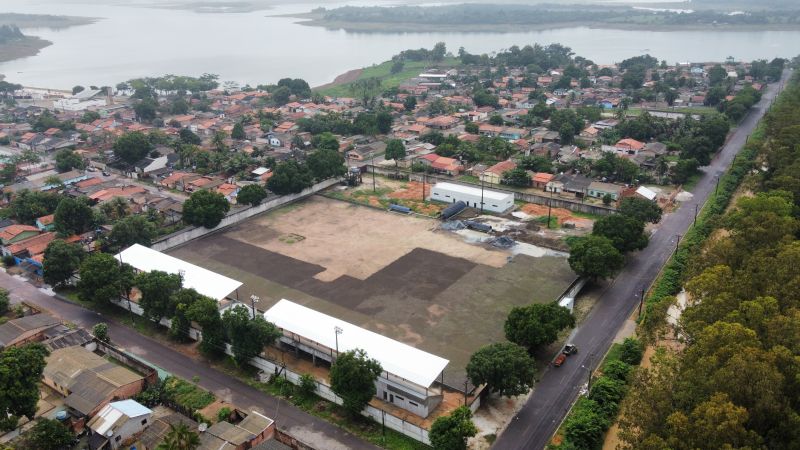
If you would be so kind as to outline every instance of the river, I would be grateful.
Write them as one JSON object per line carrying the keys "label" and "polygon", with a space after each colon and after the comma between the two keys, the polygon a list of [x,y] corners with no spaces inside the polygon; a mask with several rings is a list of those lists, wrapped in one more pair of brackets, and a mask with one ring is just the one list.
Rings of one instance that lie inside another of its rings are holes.
{"label": "river", "polygon": [[[453,53],[462,46],[472,53],[492,52],[515,45],[559,43],[569,46],[578,54],[599,63],[618,62],[628,57],[647,53],[670,62],[723,60],[730,55],[740,60],[800,55],[800,31],[690,31],[668,32],[598,29],[583,27],[524,32],[431,32],[409,33],[356,33],[299,25],[296,18],[273,16],[307,11],[319,5],[314,3],[278,2],[269,9],[238,13],[200,12],[184,9],[162,9],[123,1],[113,4],[73,0],[0,0],[2,12],[53,14],[101,17],[96,23],[61,30],[27,29],[22,31],[54,42],[37,55],[0,64],[0,71],[10,81],[28,86],[66,89],[76,85],[111,85],[136,77],[167,74],[198,75],[205,73],[219,73],[221,80],[249,84],[273,83],[284,77],[304,77],[312,86],[323,84],[346,71],[384,61],[404,49],[434,46],[437,41],[444,41]],[[367,4],[376,2],[352,1],[347,4]],[[326,8],[338,5],[326,2]]]}

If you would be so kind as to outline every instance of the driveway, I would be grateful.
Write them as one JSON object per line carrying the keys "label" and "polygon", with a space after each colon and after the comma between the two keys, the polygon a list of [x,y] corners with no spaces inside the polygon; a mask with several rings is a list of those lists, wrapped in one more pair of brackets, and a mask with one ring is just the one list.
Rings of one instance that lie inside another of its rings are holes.
{"label": "driveway", "polygon": [[753,108],[704,172],[693,192],[693,200],[684,203],[674,212],[665,216],[653,235],[647,248],[629,257],[627,265],[602,294],[580,328],[574,330],[571,341],[582,350],[576,355],[571,356],[562,367],[549,369],[544,372],[532,395],[517,416],[500,436],[492,448],[505,450],[530,449],[541,449],[545,447],[565,416],[578,394],[579,389],[587,382],[591,369],[597,366],[609,348],[617,332],[638,305],[641,290],[650,285],[675,249],[679,236],[685,234],[694,218],[696,204],[702,206],[716,185],[716,176],[728,168],[736,154],[740,151],[791,73],[786,71],[781,82],[770,85],[759,104]]}
{"label": "driveway", "polygon": [[181,378],[191,379],[195,376],[199,377],[199,385],[212,392],[219,398],[234,404],[246,410],[254,409],[276,420],[277,426],[292,436],[321,450],[368,449],[379,449],[374,446],[330,423],[308,414],[285,401],[268,395],[226,374],[205,365],[127,327],[106,319],[94,312],[37,288],[23,279],[0,271],[0,285],[10,291],[12,303],[26,302],[46,309],[63,320],[90,330],[98,322],[108,322],[110,337],[115,345]]}

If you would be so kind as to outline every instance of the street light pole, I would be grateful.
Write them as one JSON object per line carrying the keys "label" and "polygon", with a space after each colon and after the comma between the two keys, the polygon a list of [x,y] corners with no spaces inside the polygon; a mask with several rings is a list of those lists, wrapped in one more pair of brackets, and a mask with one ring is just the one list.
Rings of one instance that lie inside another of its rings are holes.
{"label": "street light pole", "polygon": [[484,177],[485,171],[486,170],[482,171],[480,176],[481,182],[481,197],[480,210],[481,214],[483,212],[484,200]]}
{"label": "street light pole", "polygon": [[548,204],[548,215],[547,228],[550,229],[551,217],[552,202],[553,196],[553,190],[551,186],[550,194],[550,198]]}
{"label": "street light pole", "polygon": [[260,297],[257,296],[253,294],[253,295],[250,296],[252,310],[253,318],[254,321],[255,317],[256,311],[255,304],[256,303],[260,301]]}
{"label": "street light pole", "polygon": [[373,153],[375,152],[371,153],[371,164],[372,174],[373,188],[373,192],[376,192],[375,170],[375,165],[374,160],[375,154]]}

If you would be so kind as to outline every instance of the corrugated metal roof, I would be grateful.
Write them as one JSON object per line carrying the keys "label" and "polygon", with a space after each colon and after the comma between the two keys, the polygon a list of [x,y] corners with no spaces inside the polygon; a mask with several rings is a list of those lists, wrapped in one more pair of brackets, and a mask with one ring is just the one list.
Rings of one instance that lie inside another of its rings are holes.
{"label": "corrugated metal roof", "polygon": [[263,314],[266,319],[280,328],[318,343],[332,349],[336,348],[335,327],[341,328],[341,332],[338,336],[338,348],[341,353],[359,348],[365,350],[370,358],[377,360],[385,371],[423,387],[429,387],[449,363],[448,360],[341,320],[287,300],[283,299]]}

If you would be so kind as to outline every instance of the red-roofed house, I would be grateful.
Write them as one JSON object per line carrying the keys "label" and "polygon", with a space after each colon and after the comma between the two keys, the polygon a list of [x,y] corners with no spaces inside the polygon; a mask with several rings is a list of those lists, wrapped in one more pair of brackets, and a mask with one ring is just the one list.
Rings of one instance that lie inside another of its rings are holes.
{"label": "red-roofed house", "polygon": [[502,179],[503,173],[516,168],[516,163],[509,159],[498,163],[485,170],[480,176],[481,181],[496,184],[500,184]]}
{"label": "red-roofed house", "polygon": [[6,227],[0,230],[0,250],[4,256],[9,255],[8,248],[9,246],[39,234],[39,229],[35,226],[15,224]]}
{"label": "red-roofed house", "polygon": [[53,220],[54,222],[54,214],[50,214],[37,218],[36,223],[37,228],[41,231],[51,231],[54,227]]}
{"label": "red-roofed house", "polygon": [[430,153],[417,159],[417,161],[432,168],[437,173],[447,174],[453,176],[458,175],[464,170],[462,163],[457,159],[440,156],[434,153]]}
{"label": "red-roofed house", "polygon": [[548,173],[536,173],[532,178],[533,187],[538,188],[545,189],[548,183],[552,181],[555,177],[555,175]]}

